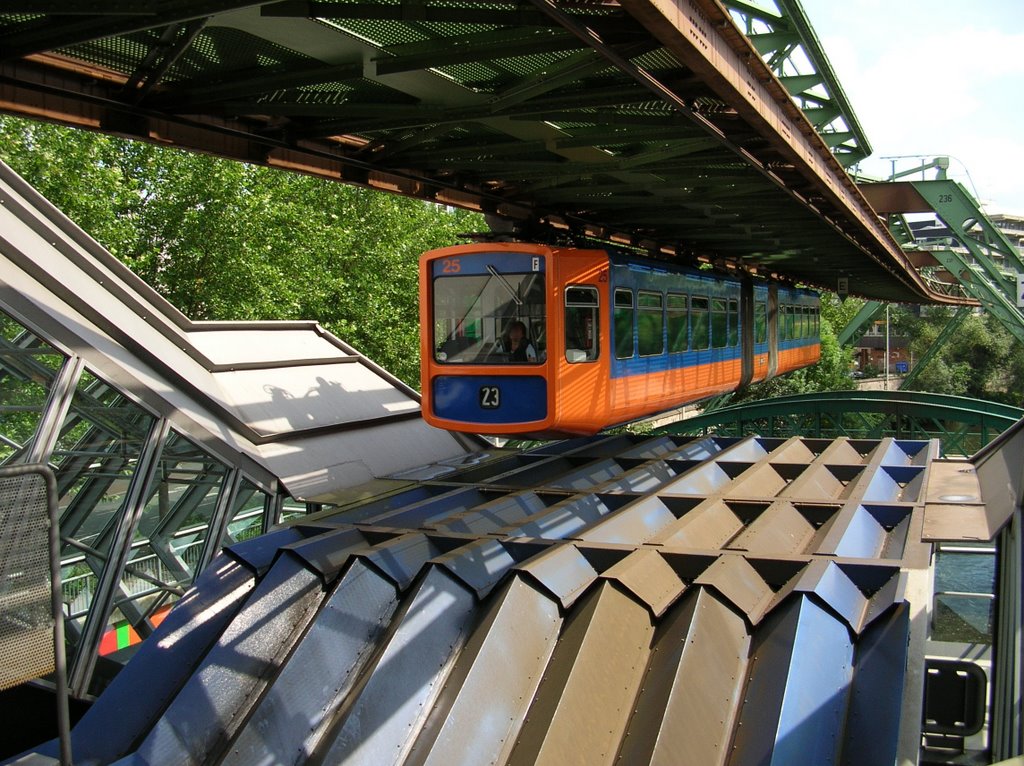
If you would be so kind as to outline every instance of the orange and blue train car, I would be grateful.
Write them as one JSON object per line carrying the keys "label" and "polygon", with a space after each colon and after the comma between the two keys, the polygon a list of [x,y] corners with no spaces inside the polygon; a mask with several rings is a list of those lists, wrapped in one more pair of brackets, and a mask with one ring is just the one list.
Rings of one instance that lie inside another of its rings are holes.
{"label": "orange and blue train car", "polygon": [[612,251],[508,242],[482,242],[426,252],[420,260],[421,362],[424,418],[432,425],[449,430],[495,435],[553,437],[591,434],[810,365],[819,359],[819,298],[814,292],[746,277],[731,277]]}

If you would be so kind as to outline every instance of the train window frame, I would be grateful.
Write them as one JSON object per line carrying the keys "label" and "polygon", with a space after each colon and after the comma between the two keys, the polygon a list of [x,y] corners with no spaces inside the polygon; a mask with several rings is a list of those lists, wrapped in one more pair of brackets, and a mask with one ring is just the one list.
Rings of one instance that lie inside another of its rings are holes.
{"label": "train window frame", "polygon": [[[618,287],[614,289],[613,300],[613,338],[614,354],[616,359],[629,359],[634,357],[636,353],[635,320],[636,309],[633,291],[629,288]],[[628,318],[628,334],[622,331],[627,325],[624,320]],[[628,337],[628,354],[625,354],[626,347],[624,342]],[[628,302],[624,301],[628,296]]]}
{"label": "train window frame", "polygon": [[[487,275],[454,271],[433,278],[430,311],[430,337],[433,363],[444,365],[479,365],[502,364],[510,362],[503,346],[509,323],[515,320],[522,321],[538,358],[515,364],[543,364],[547,348],[534,328],[542,327],[547,310],[547,278],[543,272],[528,272],[512,271]],[[486,295],[491,299],[486,303],[507,309],[500,311],[477,309]],[[451,306],[460,301],[469,308],[464,311],[451,311]],[[513,290],[518,296],[509,301],[505,297]],[[518,294],[520,283],[525,287],[523,295]],[[448,311],[441,310],[443,304],[451,304]],[[442,324],[448,324],[447,330],[441,330]],[[464,296],[470,296],[468,303]]]}
{"label": "train window frame", "polygon": [[754,305],[754,340],[755,344],[762,344],[767,342],[768,338],[768,315],[766,302],[762,301],[756,301]]}
{"label": "train window frame", "polygon": [[686,294],[669,292],[666,296],[666,325],[668,337],[668,353],[680,353],[688,351],[690,347],[689,332],[689,298]]}
{"label": "train window frame", "polygon": [[[564,289],[564,335],[565,345],[564,356],[567,363],[573,364],[595,362],[600,356],[600,293],[595,285],[569,284]],[[582,339],[578,335],[570,339],[570,329],[578,323],[576,316],[582,317],[584,326],[590,320],[591,327],[589,345],[583,336],[584,344],[574,342]],[[581,295],[589,295],[593,300],[583,300]]]}
{"label": "train window frame", "polygon": [[711,348],[715,349],[726,348],[728,345],[728,301],[724,297],[712,297],[710,307]]}
{"label": "train window frame", "polygon": [[728,301],[728,316],[729,320],[728,335],[728,347],[734,348],[739,346],[739,333],[740,325],[739,304],[738,300],[731,297]]}
{"label": "train window frame", "polygon": [[[693,295],[690,300],[691,350],[702,351],[710,348],[710,305],[708,297],[703,295]],[[704,332],[702,338],[698,336],[697,328],[699,324],[703,325]]]}
{"label": "train window frame", "polygon": [[[639,357],[646,357],[659,356],[665,354],[665,340],[664,297],[661,292],[646,290],[639,290],[637,294],[637,352]],[[652,324],[651,330],[647,331],[645,327],[648,323]]]}

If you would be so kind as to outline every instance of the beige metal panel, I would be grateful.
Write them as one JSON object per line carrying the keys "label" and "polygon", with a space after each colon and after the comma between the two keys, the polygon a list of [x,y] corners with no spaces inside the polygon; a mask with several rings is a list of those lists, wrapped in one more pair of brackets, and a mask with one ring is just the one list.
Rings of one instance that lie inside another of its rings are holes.
{"label": "beige metal panel", "polygon": [[680,518],[671,526],[649,542],[669,547],[675,547],[705,549],[717,549],[723,547],[744,528],[744,524],[725,501],[718,499],[710,499],[698,505]]}
{"label": "beige metal panel", "polygon": [[[998,530],[989,525],[988,505],[982,501],[981,484],[977,470],[970,462],[953,460],[938,460],[931,463],[925,493],[924,524],[924,538],[930,542],[947,541],[971,541],[992,539]],[[996,500],[997,505],[1003,500]]]}
{"label": "beige metal panel", "polygon": [[728,493],[733,496],[772,498],[778,495],[788,486],[789,480],[773,463],[762,462],[737,476],[734,483],[728,487]]}
{"label": "beige metal panel", "polygon": [[830,442],[818,457],[818,462],[829,464],[848,464],[853,465],[865,463],[865,456],[860,453],[851,443],[850,439],[843,437]]}
{"label": "beige metal panel", "polygon": [[479,766],[504,762],[509,756],[557,641],[562,622],[559,605],[525,579],[515,577],[492,598],[486,614],[469,639],[405,762],[406,766]]}
{"label": "beige metal panel", "polygon": [[514,565],[515,561],[507,549],[497,539],[483,539],[470,542],[449,553],[433,558],[431,563],[442,566],[477,594],[478,598],[484,598]]}
{"label": "beige metal panel", "polygon": [[748,562],[743,556],[727,554],[720,557],[706,570],[695,579],[693,584],[716,588],[719,593],[747,616],[756,625],[773,603],[774,591]]}
{"label": "beige metal panel", "polygon": [[807,445],[802,437],[792,437],[786,441],[783,445],[774,450],[770,454],[770,458],[772,462],[781,463],[810,463],[816,458],[815,454]]}
{"label": "beige metal panel", "polygon": [[567,609],[598,576],[597,572],[577,548],[570,544],[554,545],[545,552],[531,558],[516,569],[531,576],[558,599],[562,606]]}
{"label": "beige metal panel", "polygon": [[834,464],[830,465],[821,462],[817,462],[805,470],[784,491],[780,493],[780,497],[793,498],[802,498],[820,500],[829,500],[844,497],[850,490],[848,476],[859,472],[859,468],[842,471],[837,469]]}
{"label": "beige metal panel", "polygon": [[729,549],[747,551],[755,555],[794,554],[809,553],[816,535],[816,528],[789,502],[775,502],[728,545]]}
{"label": "beige metal panel", "polygon": [[660,554],[653,550],[645,550],[641,549],[629,555],[602,573],[602,578],[614,580],[647,606],[655,617],[660,617],[679,596],[686,586],[676,573]]}
{"label": "beige metal panel", "polygon": [[643,692],[639,698],[619,753],[619,763],[659,766],[723,766],[729,755],[729,745],[739,708],[749,655],[750,637],[744,619],[707,589],[697,588],[688,593],[660,622],[655,636],[651,658],[643,683]]}
{"label": "beige metal panel", "polygon": [[587,595],[570,616],[508,762],[512,766],[543,764],[559,766],[569,763],[589,765],[613,764],[646,669],[654,627],[650,612],[609,582],[605,582]]}

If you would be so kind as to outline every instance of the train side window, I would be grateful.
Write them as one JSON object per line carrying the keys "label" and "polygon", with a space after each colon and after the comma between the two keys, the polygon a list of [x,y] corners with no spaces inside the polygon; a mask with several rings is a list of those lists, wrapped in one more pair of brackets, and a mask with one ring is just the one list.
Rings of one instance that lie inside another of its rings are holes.
{"label": "train side window", "polygon": [[633,294],[631,290],[617,287],[614,294],[614,309],[613,313],[615,356],[620,359],[631,358],[634,354],[634,307]]}
{"label": "train side window", "polygon": [[726,346],[728,341],[728,322],[727,303],[725,299],[717,298],[713,298],[711,302],[711,335],[713,348],[721,348]]}
{"label": "train side window", "polygon": [[729,325],[728,342],[729,347],[734,347],[739,345],[739,324],[740,320],[738,306],[738,301],[731,299],[728,302]]}
{"label": "train side window", "polygon": [[709,348],[709,335],[708,298],[694,296],[691,300],[691,320],[692,340],[691,347],[695,350],[703,350]]}
{"label": "train side window", "polygon": [[654,292],[640,291],[638,295],[638,343],[640,356],[649,356],[664,354],[664,329],[663,294]]}
{"label": "train side window", "polygon": [[754,327],[755,343],[761,344],[767,341],[767,306],[762,302],[756,302],[754,308]]}
{"label": "train side window", "polygon": [[599,324],[599,298],[597,289],[589,286],[567,286],[565,293],[565,359],[571,363],[588,362],[598,359],[600,329]]}
{"label": "train side window", "polygon": [[667,298],[667,320],[669,353],[685,352],[689,347],[688,337],[688,299],[687,295],[668,293]]}
{"label": "train side window", "polygon": [[793,322],[792,307],[789,305],[780,306],[781,319],[780,326],[780,335],[782,340],[790,340],[793,336]]}

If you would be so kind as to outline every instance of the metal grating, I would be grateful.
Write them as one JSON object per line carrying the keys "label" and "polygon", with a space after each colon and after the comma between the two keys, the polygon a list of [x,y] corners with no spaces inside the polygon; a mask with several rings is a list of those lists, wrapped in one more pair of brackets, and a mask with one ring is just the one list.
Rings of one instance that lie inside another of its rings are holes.
{"label": "metal grating", "polygon": [[0,475],[0,691],[53,672],[55,665],[53,635],[54,626],[51,605],[51,583],[48,552],[49,548],[49,502],[46,479],[40,472],[25,472],[20,475]]}
{"label": "metal grating", "polygon": [[[565,442],[448,472],[389,495],[303,519],[266,542],[259,539],[228,548],[225,554],[249,565],[259,582],[173,698],[152,707],[139,729],[125,733],[115,751],[97,722],[152,681],[171,673],[183,625],[158,630],[75,731],[76,753],[103,762],[128,755],[128,764],[171,758],[180,763],[376,763],[441,764],[628,763],[731,764],[802,762],[797,755],[813,754],[813,763],[891,764],[897,757],[908,642],[910,606],[904,594],[904,570],[927,567],[927,549],[910,530],[919,528],[923,504],[921,485],[938,448],[932,441],[614,437]],[[217,580],[207,577],[198,589],[216,589]]]}

